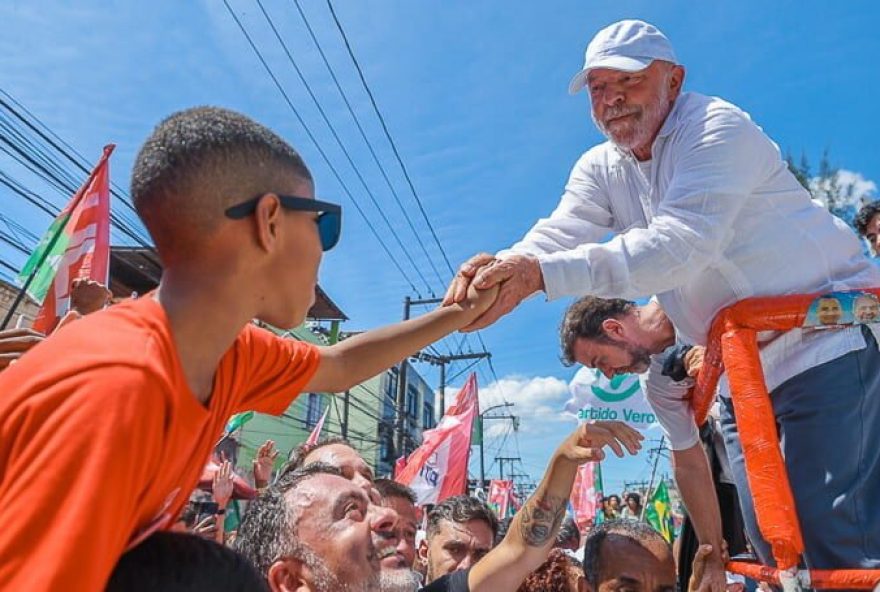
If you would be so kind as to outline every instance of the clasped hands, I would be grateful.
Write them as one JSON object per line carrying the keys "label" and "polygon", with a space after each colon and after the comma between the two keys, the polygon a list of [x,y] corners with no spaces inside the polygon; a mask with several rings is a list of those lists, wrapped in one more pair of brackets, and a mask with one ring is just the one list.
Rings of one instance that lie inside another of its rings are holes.
{"label": "clasped hands", "polygon": [[493,303],[474,320],[460,330],[467,333],[487,327],[512,310],[523,300],[535,292],[544,290],[544,283],[539,262],[535,256],[515,254],[499,259],[485,252],[472,257],[461,266],[450,285],[443,300],[443,306],[466,303],[469,299],[468,289],[487,290],[497,287],[498,293]]}

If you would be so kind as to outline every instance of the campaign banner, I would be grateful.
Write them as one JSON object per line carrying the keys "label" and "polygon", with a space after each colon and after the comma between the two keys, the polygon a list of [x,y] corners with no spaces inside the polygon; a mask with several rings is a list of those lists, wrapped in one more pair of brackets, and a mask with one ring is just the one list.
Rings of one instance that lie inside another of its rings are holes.
{"label": "campaign banner", "polygon": [[490,483],[486,502],[489,507],[492,508],[498,518],[503,519],[513,514],[512,507],[514,492],[512,480],[492,480]]}
{"label": "campaign banner", "polygon": [[412,453],[406,461],[406,465],[395,477],[396,481],[408,486],[415,492],[418,505],[436,504],[452,496],[466,493],[468,460],[474,419],[478,414],[478,391],[475,373],[471,375],[456,397],[455,404],[449,409],[435,428],[424,432],[422,445]]}
{"label": "campaign banner", "polygon": [[569,390],[572,397],[565,405],[565,410],[577,416],[580,421],[597,420],[615,420],[623,422],[638,430],[646,430],[656,425],[657,419],[647,400],[641,385],[639,374],[621,374],[609,379],[596,369],[582,367],[575,375],[569,385]]}

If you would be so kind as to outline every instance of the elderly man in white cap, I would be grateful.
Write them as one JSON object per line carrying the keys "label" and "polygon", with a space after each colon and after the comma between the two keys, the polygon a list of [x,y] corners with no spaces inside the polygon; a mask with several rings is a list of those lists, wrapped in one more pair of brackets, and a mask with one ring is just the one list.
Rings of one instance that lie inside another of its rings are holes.
{"label": "elderly man in white cap", "polygon": [[[472,330],[490,325],[533,293],[544,292],[549,300],[571,295],[634,299],[654,295],[674,324],[678,342],[703,345],[715,313],[734,302],[754,296],[806,293],[880,286],[880,272],[863,255],[857,238],[845,225],[814,202],[789,171],[776,146],[743,110],[720,99],[682,90],[685,74],[667,38],[654,26],[639,20],[624,20],[601,30],[587,47],[584,68],[571,80],[570,93],[588,89],[594,122],[609,140],[588,150],[577,160],[558,206],[547,218],[539,220],[520,242],[495,255],[478,254],[463,264],[448,290],[445,303],[462,301],[469,283],[481,288],[502,284],[496,304],[471,326]],[[880,567],[880,513],[875,509],[880,493],[880,359],[873,327],[863,326],[830,331],[796,330],[762,336],[761,358],[772,399],[806,545],[805,559],[811,568]],[[693,487],[708,475],[695,428],[683,430],[692,412],[680,389],[671,388],[653,402],[664,427],[678,427],[670,433],[672,448],[693,455],[690,492],[679,482],[701,542],[714,544],[717,586],[722,586],[717,503]],[[743,506],[751,504],[732,406],[722,384],[722,425]],[[768,547],[760,540],[751,507],[744,507],[749,535],[763,561],[771,561]],[[635,358],[614,371],[645,371]],[[619,345],[627,336],[607,335],[609,345]]]}

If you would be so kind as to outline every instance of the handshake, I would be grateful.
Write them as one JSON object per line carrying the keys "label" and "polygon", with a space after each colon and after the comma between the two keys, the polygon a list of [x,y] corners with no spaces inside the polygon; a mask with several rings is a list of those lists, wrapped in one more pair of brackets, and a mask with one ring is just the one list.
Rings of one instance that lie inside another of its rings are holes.
{"label": "handshake", "polygon": [[443,306],[459,305],[472,314],[470,322],[460,330],[464,332],[475,331],[487,327],[512,310],[523,300],[536,292],[544,290],[543,275],[537,258],[531,255],[510,255],[502,259],[483,253],[474,256],[462,265],[449,287],[443,300]]}

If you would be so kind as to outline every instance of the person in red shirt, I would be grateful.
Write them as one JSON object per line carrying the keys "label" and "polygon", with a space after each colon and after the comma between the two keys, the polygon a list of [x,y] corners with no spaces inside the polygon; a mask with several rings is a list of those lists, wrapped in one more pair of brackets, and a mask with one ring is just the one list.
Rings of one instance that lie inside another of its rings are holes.
{"label": "person in red shirt", "polygon": [[300,325],[314,300],[317,274],[323,251],[333,247],[340,235],[341,207],[315,200],[313,178],[300,156],[274,132],[242,115],[219,108],[202,107],[179,112],[161,122],[141,148],[133,168],[131,194],[138,213],[152,237],[165,269],[158,291],[74,321],[36,346],[0,375],[0,590],[101,590],[121,554],[154,531],[170,527],[183,508],[230,415],[246,410],[280,415],[301,391],[342,392],[475,319],[494,302],[497,290],[472,291],[466,301],[393,326],[367,332],[326,348],[280,338],[250,323],[254,318],[282,328]]}

